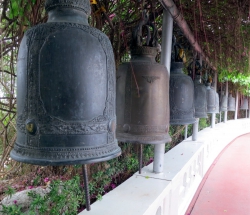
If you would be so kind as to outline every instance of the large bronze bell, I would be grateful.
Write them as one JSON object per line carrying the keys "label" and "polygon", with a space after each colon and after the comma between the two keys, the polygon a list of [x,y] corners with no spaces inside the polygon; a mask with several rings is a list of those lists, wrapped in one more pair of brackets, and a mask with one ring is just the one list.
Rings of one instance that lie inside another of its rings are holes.
{"label": "large bronze bell", "polygon": [[201,82],[201,77],[200,75],[196,75],[195,77],[194,84],[194,98],[195,114],[195,118],[207,118],[207,103],[206,96],[207,90],[205,86]]}
{"label": "large bronze bell", "polygon": [[192,124],[195,122],[194,113],[195,115],[194,102],[194,85],[193,81],[189,76],[184,74],[182,70],[184,66],[182,61],[178,62],[178,58],[177,45],[174,45],[175,53],[175,55],[174,59],[172,58],[170,74],[170,89],[169,93],[170,101],[170,124],[173,125],[181,125]]}
{"label": "large bronze bell", "polygon": [[248,110],[249,106],[248,108],[248,98],[244,98],[243,103],[240,108],[242,110]]}
{"label": "large bronze bell", "polygon": [[213,87],[211,87],[211,83],[207,82],[209,83],[206,83],[207,89],[207,113],[218,113],[219,105],[219,100],[218,93],[217,95]]}
{"label": "large bronze bell", "polygon": [[220,106],[220,110],[221,112],[226,111],[227,111],[228,107],[227,108],[228,102],[227,96],[224,94],[224,91],[221,92]]}
{"label": "large bronze bell", "polygon": [[111,45],[107,36],[100,31],[88,25],[88,16],[90,12],[90,5],[89,0],[47,0],[45,6],[48,16],[47,23],[38,25],[28,30],[23,37],[18,54],[17,75],[17,139],[10,156],[15,160],[31,164],[44,165],[83,164],[108,160],[121,154],[115,135],[116,127],[115,98],[115,63]]}
{"label": "large bronze bell", "polygon": [[230,93],[228,99],[228,111],[235,111],[236,109],[236,105],[235,98],[231,96],[233,95]]}
{"label": "large bronze bell", "polygon": [[[168,96],[169,84],[169,79],[166,67],[158,63],[156,63],[155,58],[158,52],[157,45],[156,34],[154,33],[150,42],[148,39],[146,45],[142,45],[141,39],[143,23],[140,23],[135,30],[133,34],[131,53],[131,61],[120,65],[117,72],[117,98],[116,102],[117,114],[117,139],[122,142],[138,143],[143,144],[160,144],[170,142],[171,139],[168,133],[169,129],[169,100]],[[149,34],[146,38],[150,38]]]}

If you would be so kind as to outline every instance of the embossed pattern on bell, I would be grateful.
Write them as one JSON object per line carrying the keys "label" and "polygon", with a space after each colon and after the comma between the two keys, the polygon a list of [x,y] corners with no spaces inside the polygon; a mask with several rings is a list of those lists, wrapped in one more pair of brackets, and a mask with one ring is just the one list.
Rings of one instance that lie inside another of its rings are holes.
{"label": "embossed pattern on bell", "polygon": [[219,110],[219,97],[217,97],[215,90],[212,88],[210,83],[207,83],[207,109],[207,113],[217,113]]}
{"label": "embossed pattern on bell", "polygon": [[196,75],[194,82],[194,98],[195,114],[195,118],[207,118],[207,103],[206,96],[207,90],[204,84],[200,83],[201,76],[200,75]]}
{"label": "embossed pattern on bell", "polygon": [[243,103],[240,108],[242,110],[248,110],[249,106],[248,108],[248,98],[244,98]]}
{"label": "embossed pattern on bell", "polygon": [[117,119],[117,139],[122,142],[126,142],[146,144],[160,144],[170,142],[171,139],[168,133],[169,127],[169,104],[168,93],[169,87],[168,85],[169,79],[166,67],[160,64],[156,63],[155,59],[157,52],[157,47],[138,46],[132,48],[131,52],[132,56],[130,63],[124,63],[119,66],[117,73],[117,97],[116,101]]}
{"label": "embossed pattern on bell", "polygon": [[228,111],[235,111],[236,109],[236,102],[234,96],[233,98],[231,93],[228,98]]}
{"label": "embossed pattern on bell", "polygon": [[220,111],[227,111],[228,99],[226,95],[225,95],[223,91],[221,92],[220,105]]}
{"label": "embossed pattern on bell", "polygon": [[85,164],[108,160],[122,154],[115,136],[116,126],[115,99],[115,63],[111,44],[106,35],[97,29],[88,26],[86,12],[90,10],[89,1],[69,0],[47,0],[46,5],[49,12],[49,18],[47,23],[38,25],[28,30],[25,34],[20,46],[18,57],[17,74],[17,140],[11,153],[11,157],[18,161],[34,164],[45,165]]}
{"label": "embossed pattern on bell", "polygon": [[192,124],[195,122],[194,113],[195,115],[194,100],[194,84],[191,78],[183,73],[182,68],[183,70],[183,62],[171,62],[170,79],[170,89],[169,93],[170,101],[170,124],[173,125],[179,125]]}

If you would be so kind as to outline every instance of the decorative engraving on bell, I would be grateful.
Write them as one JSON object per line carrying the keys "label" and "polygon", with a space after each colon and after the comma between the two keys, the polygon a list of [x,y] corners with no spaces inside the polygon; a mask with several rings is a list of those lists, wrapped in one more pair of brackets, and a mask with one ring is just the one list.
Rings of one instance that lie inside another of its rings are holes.
{"label": "decorative engraving on bell", "polygon": [[45,165],[82,164],[104,161],[118,156],[121,152],[115,136],[116,125],[115,102],[115,63],[111,43],[105,34],[98,30],[89,26],[87,18],[90,13],[90,5],[89,0],[73,0],[69,1],[61,0],[47,0],[45,6],[48,13],[48,22],[34,27],[28,30],[23,37],[19,50],[17,68],[17,140],[11,153],[11,157],[15,160],[32,164]]}
{"label": "decorative engraving on bell", "polygon": [[213,87],[211,87],[211,83],[207,82],[206,84],[207,90],[207,113],[218,113],[219,111],[219,97],[217,93],[215,91]]}
{"label": "decorative engraving on bell", "polygon": [[226,111],[227,111],[228,107],[227,108],[228,103],[228,99],[226,95],[225,96],[224,91],[221,92],[220,107],[220,111],[223,111],[221,112]]}
{"label": "decorative engraving on bell", "polygon": [[248,98],[244,98],[243,103],[240,108],[242,110],[248,110]]}
{"label": "decorative engraving on bell", "polygon": [[142,46],[141,39],[143,23],[140,23],[133,33],[131,52],[131,61],[120,65],[117,72],[117,98],[116,102],[117,116],[117,139],[122,142],[126,142],[146,144],[160,144],[170,142],[171,139],[168,133],[169,129],[169,100],[168,96],[169,86],[169,79],[166,67],[156,62],[155,58],[158,52],[157,45],[156,30],[153,25],[154,34],[151,41],[147,40],[146,46]]}
{"label": "decorative engraving on bell", "polygon": [[235,111],[236,109],[236,102],[234,96],[233,98],[231,93],[230,92],[228,99],[228,111]]}
{"label": "decorative engraving on bell", "polygon": [[[174,62],[172,58],[170,76],[170,89],[169,93],[170,101],[170,124],[173,125],[181,125],[192,124],[195,122],[194,113],[195,115],[194,102],[194,85],[193,81],[189,76],[184,74],[182,70],[184,66],[182,60],[177,61],[179,57],[177,51],[177,46],[178,45],[174,44],[175,53]],[[181,51],[180,49],[179,52]]]}

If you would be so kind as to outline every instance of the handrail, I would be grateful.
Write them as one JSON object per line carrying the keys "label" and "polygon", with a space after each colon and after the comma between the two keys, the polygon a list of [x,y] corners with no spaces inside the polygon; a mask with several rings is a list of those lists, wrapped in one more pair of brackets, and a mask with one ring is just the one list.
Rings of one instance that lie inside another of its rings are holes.
{"label": "handrail", "polygon": [[170,13],[174,20],[182,31],[185,36],[188,40],[194,49],[194,50],[198,52],[213,70],[216,71],[216,67],[210,62],[208,58],[202,50],[200,46],[194,36],[183,16],[177,8],[176,6],[172,0],[159,0],[159,1],[166,10]]}

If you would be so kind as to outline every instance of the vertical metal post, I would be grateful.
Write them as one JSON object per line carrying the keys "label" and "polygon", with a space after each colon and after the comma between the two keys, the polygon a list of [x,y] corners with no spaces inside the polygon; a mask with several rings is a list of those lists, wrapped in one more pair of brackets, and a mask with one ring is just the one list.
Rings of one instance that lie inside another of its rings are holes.
{"label": "vertical metal post", "polygon": [[168,71],[169,75],[170,75],[171,54],[172,44],[173,26],[173,19],[169,12],[166,10],[164,10],[163,13],[162,39],[161,50],[162,48],[161,57],[161,64],[165,65]]}
{"label": "vertical metal post", "polygon": [[[212,113],[211,120],[211,128],[214,128],[215,126],[216,113]],[[217,74],[215,71],[214,78],[214,87],[216,93],[217,91]]]}
{"label": "vertical metal post", "polygon": [[[226,81],[226,88],[225,92],[226,90],[225,95],[227,99],[228,97],[228,81]],[[228,111],[226,110],[224,113],[224,123],[228,122],[227,121],[227,115]]]}
{"label": "vertical metal post", "polygon": [[221,122],[221,110],[219,114],[220,114],[219,122]]}
{"label": "vertical metal post", "polygon": [[188,127],[188,125],[185,125],[185,134],[184,139],[187,139]]}
{"label": "vertical metal post", "polygon": [[82,167],[83,176],[84,184],[85,200],[86,210],[89,211],[91,210],[90,203],[89,189],[88,182],[87,167],[87,166],[85,163]]}
{"label": "vertical metal post", "polygon": [[[199,122],[199,118],[196,118],[194,125],[193,123],[193,128],[192,141],[196,141],[197,139],[198,134]],[[202,57],[200,54],[199,58],[200,56],[199,62],[202,67]]]}
{"label": "vertical metal post", "polygon": [[236,92],[236,96],[235,103],[236,101],[235,108],[235,112],[234,119],[237,120],[238,110],[238,88]]}
{"label": "vertical metal post", "polygon": [[[165,151],[165,144],[157,144],[156,146],[155,144],[154,151],[154,155],[153,168],[153,172],[155,173],[159,173],[163,172],[164,155]],[[164,146],[164,148],[162,147],[160,146]]]}
{"label": "vertical metal post", "polygon": [[194,124],[193,123],[193,128],[192,141],[196,141],[197,140],[198,132],[199,122],[199,118],[196,118],[196,120]]}
{"label": "vertical metal post", "polygon": [[[161,64],[165,65],[168,71],[168,75],[170,76],[170,69],[171,55],[173,27],[173,19],[171,15],[168,11],[164,10],[163,15],[162,37],[162,43]],[[163,172],[164,155],[165,151],[165,143],[163,144],[159,144],[155,145],[154,149],[154,153],[153,172],[155,173],[159,173]]]}
{"label": "vertical metal post", "polygon": [[211,118],[211,128],[214,128],[215,126],[215,118],[216,114],[214,113],[212,113]]}

